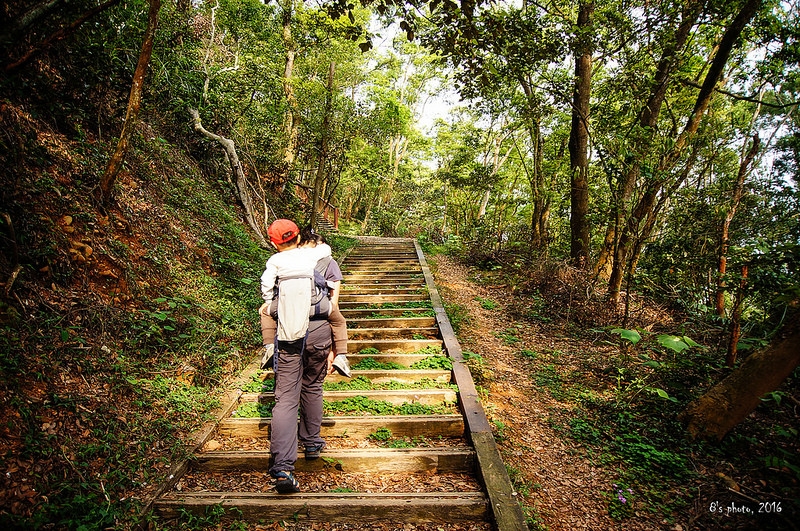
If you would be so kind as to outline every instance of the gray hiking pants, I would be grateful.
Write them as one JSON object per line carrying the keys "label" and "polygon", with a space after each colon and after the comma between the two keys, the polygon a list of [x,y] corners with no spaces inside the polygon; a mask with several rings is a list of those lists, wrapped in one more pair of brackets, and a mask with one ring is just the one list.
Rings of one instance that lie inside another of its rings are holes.
{"label": "gray hiking pants", "polygon": [[[298,440],[304,446],[311,446],[325,443],[320,434],[323,411],[323,394],[322,385],[327,372],[327,359],[330,348],[330,340],[327,347],[321,348],[306,345],[305,350],[301,353],[279,348],[275,355],[275,404],[272,413],[270,440],[270,450],[274,460],[269,472],[275,474],[280,471],[293,471],[298,449]],[[300,420],[298,426],[298,409],[300,414]]]}

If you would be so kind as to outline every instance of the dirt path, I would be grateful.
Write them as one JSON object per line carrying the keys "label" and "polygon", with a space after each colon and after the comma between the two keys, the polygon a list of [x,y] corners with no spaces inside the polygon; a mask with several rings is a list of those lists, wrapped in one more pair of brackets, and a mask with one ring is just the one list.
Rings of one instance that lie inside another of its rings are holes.
{"label": "dirt path", "polygon": [[[535,381],[534,373],[541,372],[542,364],[553,364],[555,374],[571,373],[580,377],[588,356],[602,355],[608,347],[555,336],[528,323],[517,323],[507,310],[512,306],[512,298],[506,286],[493,286],[490,279],[474,279],[474,272],[443,255],[434,258],[436,283],[447,304],[457,304],[468,310],[468,322],[460,327],[458,335],[463,349],[483,357],[485,370],[473,369],[476,382],[489,391],[484,404],[504,459],[527,507],[531,508],[542,530],[668,529],[672,527],[652,523],[643,518],[631,518],[620,524],[608,517],[606,493],[610,492],[613,481],[604,470],[594,466],[584,456],[585,452],[553,429],[550,420],[568,415],[571,406],[553,398],[553,393]],[[482,300],[496,302],[498,307],[486,309],[480,305]],[[527,350],[527,357],[519,352]]]}

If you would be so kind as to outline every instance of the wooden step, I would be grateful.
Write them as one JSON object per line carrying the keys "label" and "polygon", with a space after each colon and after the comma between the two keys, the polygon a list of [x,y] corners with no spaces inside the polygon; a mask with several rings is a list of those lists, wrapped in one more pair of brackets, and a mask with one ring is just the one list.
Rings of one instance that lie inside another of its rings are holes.
{"label": "wooden step", "polygon": [[[402,390],[364,390],[342,391],[324,391],[324,399],[328,401],[336,401],[359,396],[365,396],[370,399],[384,401],[396,405],[408,403],[418,403],[424,405],[438,405],[444,403],[456,403],[458,394],[452,389],[404,389]],[[244,393],[240,398],[240,403],[254,402],[269,403],[274,401],[274,392],[265,392],[263,393]]]}
{"label": "wooden step", "polygon": [[[429,448],[402,449],[326,449],[322,454],[322,459],[305,459],[303,453],[299,452],[295,466],[296,470],[302,472],[323,470],[332,467],[344,473],[368,473],[375,474],[398,473],[473,473],[475,464],[475,452],[467,449]],[[267,471],[270,465],[271,452],[262,451],[217,451],[198,454],[193,464],[193,470],[211,472],[241,470],[253,471],[258,470]]]}
{"label": "wooden step", "polygon": [[406,367],[410,367],[415,363],[432,356],[429,354],[418,354],[403,352],[390,352],[375,354],[366,354],[353,352],[347,355],[351,367],[356,366],[363,360],[371,358],[378,362],[387,363],[396,363]]}
{"label": "wooden step", "polygon": [[[360,376],[368,379],[373,383],[384,383],[395,382],[411,384],[416,383],[428,379],[440,383],[449,383],[452,378],[452,372],[444,370],[353,370],[351,373],[352,378]],[[325,380],[328,382],[345,382],[351,379],[335,373],[326,376]]]}
{"label": "wooden step", "polygon": [[408,275],[414,273],[423,273],[418,264],[409,263],[411,264],[396,264],[384,266],[378,265],[356,265],[342,264],[342,271],[344,275],[351,274],[369,275],[382,274],[403,274]]}
{"label": "wooden step", "polygon": [[419,293],[403,294],[389,293],[387,294],[369,294],[365,295],[351,294],[342,295],[340,301],[340,307],[346,305],[351,306],[359,303],[364,304],[399,303],[425,301],[430,297],[425,293]]}
{"label": "wooden step", "polygon": [[380,269],[393,270],[397,267],[408,267],[418,269],[420,269],[419,263],[416,258],[412,259],[375,258],[371,259],[349,259],[341,265],[349,270],[364,269],[362,268],[373,269]]}
{"label": "wooden step", "polygon": [[378,278],[407,277],[415,278],[412,276],[416,274],[421,274],[421,270],[408,267],[395,267],[390,270],[383,268],[370,268],[348,269],[343,269],[342,272],[345,284],[353,277],[358,277],[367,278],[371,280]]}
{"label": "wooden step", "polygon": [[412,328],[427,328],[434,327],[436,323],[435,317],[409,317],[364,319],[355,317],[346,318],[347,318],[347,324],[348,330],[352,329],[371,328],[401,328],[405,327]]}
{"label": "wooden step", "polygon": [[408,262],[419,263],[418,258],[415,254],[391,253],[393,254],[358,255],[360,256],[349,255],[341,262],[346,263],[365,263],[373,261],[394,261],[399,262],[404,261]]}
{"label": "wooden step", "polygon": [[411,294],[426,293],[426,291],[422,284],[415,286],[409,286],[405,284],[395,284],[378,283],[374,284],[342,284],[341,297],[346,299],[353,295],[390,295],[394,294],[405,295]]}
{"label": "wooden step", "polygon": [[404,523],[433,523],[464,522],[487,519],[489,515],[487,498],[482,492],[388,493],[300,493],[289,495],[269,493],[218,492],[173,493],[157,501],[154,507],[163,518],[177,518],[183,511],[204,516],[211,506],[221,506],[226,509],[236,508],[243,518],[250,520],[283,521],[307,520],[333,523],[362,522],[388,523],[395,522],[401,530]]}
{"label": "wooden step", "polygon": [[[459,414],[452,415],[422,415],[406,416],[402,415],[382,416],[346,416],[324,417],[322,422],[321,437],[346,437],[356,440],[366,439],[369,435],[382,428],[388,428],[397,437],[424,435],[429,438],[442,437],[459,437],[464,435],[464,418]],[[271,418],[227,418],[220,423],[217,430],[220,436],[237,437],[268,437]]]}
{"label": "wooden step", "polygon": [[421,339],[417,336],[422,336],[432,339],[437,337],[438,333],[438,328],[434,327],[428,328],[362,328],[352,329],[348,328],[348,336],[349,340],[366,339]]}
{"label": "wooden step", "polygon": [[424,340],[411,339],[403,340],[388,339],[384,340],[380,339],[365,339],[363,340],[356,340],[348,341],[348,351],[355,353],[359,353],[366,348],[374,348],[381,352],[390,352],[394,351],[401,352],[415,352],[425,348],[433,346],[441,348],[442,344],[441,340],[428,339]]}
{"label": "wooden step", "polygon": [[[360,376],[369,380],[373,383],[383,383],[396,382],[410,384],[418,383],[424,380],[431,380],[440,383],[450,383],[452,376],[452,371],[442,370],[413,370],[394,369],[390,370],[353,370],[350,379],[335,372],[326,376],[324,381],[337,383],[350,381],[352,379]],[[275,374],[271,371],[265,373],[265,379],[272,379]],[[348,353],[348,360],[352,356]]]}
{"label": "wooden step", "polygon": [[403,282],[409,284],[417,282],[424,286],[424,278],[421,273],[410,272],[395,272],[397,273],[385,272],[381,273],[375,272],[368,273],[350,272],[343,271],[343,284],[354,283],[382,283]]}
{"label": "wooden step", "polygon": [[[434,310],[429,307],[409,307],[407,308],[340,308],[341,312],[347,320],[353,319],[374,320],[378,321],[382,319],[413,318],[434,318],[429,316]],[[402,317],[405,315],[414,315],[417,314],[425,314],[424,316],[414,317]],[[370,318],[375,315],[382,316],[371,319]]]}

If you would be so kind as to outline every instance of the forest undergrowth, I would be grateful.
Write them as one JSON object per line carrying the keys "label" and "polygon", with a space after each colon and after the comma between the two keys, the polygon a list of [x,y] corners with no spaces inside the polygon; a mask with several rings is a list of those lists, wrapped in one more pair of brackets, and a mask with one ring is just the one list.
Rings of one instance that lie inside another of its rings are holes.
{"label": "forest undergrowth", "polygon": [[256,312],[260,302],[258,280],[268,253],[254,242],[235,205],[230,182],[224,172],[210,179],[194,161],[143,124],[138,130],[112,205],[104,206],[94,201],[94,181],[86,176],[101,173],[108,147],[90,132],[82,140],[70,140],[18,106],[0,105],[0,121],[8,143],[36,156],[10,160],[10,149],[0,156],[5,170],[3,191],[4,218],[0,268],[5,285],[0,310],[0,524],[3,529],[125,529],[150,518],[139,514],[172,465],[190,451],[189,435],[212,416],[223,384],[251,361],[260,342]]}
{"label": "forest undergrowth", "polygon": [[797,371],[780,389],[763,398],[760,407],[721,441],[691,441],[679,419],[686,405],[727,374],[720,330],[669,305],[640,297],[629,302],[629,317],[623,328],[624,307],[610,308],[601,293],[596,293],[584,273],[552,261],[534,262],[511,256],[492,262],[448,256],[448,248],[437,248],[442,253],[432,259],[437,281],[477,384],[483,389],[485,405],[510,474],[522,498],[531,529],[796,529],[796,515],[800,513],[800,474],[797,436],[799,395]]}
{"label": "forest undergrowth", "polygon": [[[0,105],[0,121],[6,140],[33,156],[12,160],[6,150],[0,156],[4,169],[1,271],[4,283],[0,316],[0,526],[5,529],[127,529],[139,523],[159,527],[140,512],[175,462],[188,453],[189,435],[211,417],[218,401],[216,392],[257,355],[258,278],[268,253],[247,232],[225,172],[201,167],[151,129],[141,125],[118,183],[116,201],[106,208],[95,202],[92,176],[100,173],[109,147],[92,133],[71,141],[19,107]],[[511,256],[471,268],[444,253],[432,259],[450,314],[479,385],[499,443],[533,529],[739,529],[754,524],[794,530],[792,517],[798,515],[798,378],[791,378],[721,443],[689,442],[677,418],[683,407],[725,374],[717,330],[700,320],[644,298],[632,301],[628,323],[622,323],[623,308],[609,308],[582,273],[551,261],[532,262]],[[725,514],[732,506],[758,507],[771,509],[765,514]],[[190,522],[187,529],[219,525],[212,514],[207,520]],[[354,242],[341,236],[332,242],[339,253]]]}

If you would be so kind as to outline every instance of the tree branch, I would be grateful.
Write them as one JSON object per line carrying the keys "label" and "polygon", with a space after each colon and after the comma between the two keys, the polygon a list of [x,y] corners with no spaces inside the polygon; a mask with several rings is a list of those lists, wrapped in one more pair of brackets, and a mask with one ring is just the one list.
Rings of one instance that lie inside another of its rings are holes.
{"label": "tree branch", "polygon": [[102,4],[87,12],[69,25],[58,30],[43,41],[37,46],[31,49],[19,59],[13,63],[5,65],[3,69],[6,73],[10,72],[26,64],[34,57],[56,42],[64,39],[76,31],[82,24],[103,11],[119,3],[121,0],[110,0]]}
{"label": "tree branch", "polygon": [[[758,97],[738,94],[719,88],[715,88],[715,91],[719,93],[730,97],[737,100],[750,102],[776,109],[786,109],[800,104],[800,101],[795,101],[785,104],[771,103],[763,100]],[[691,80],[685,79],[680,79],[681,83],[696,88],[701,88],[700,84]]]}

